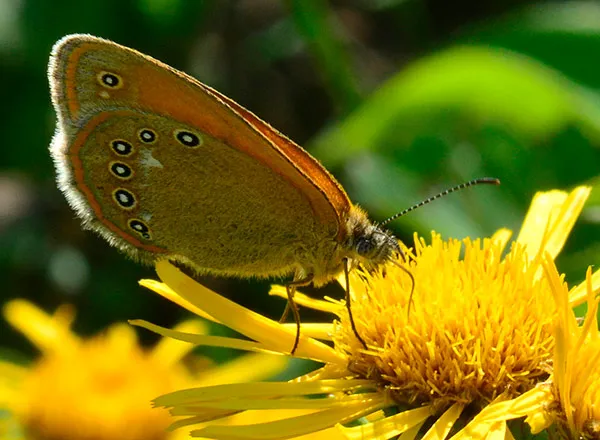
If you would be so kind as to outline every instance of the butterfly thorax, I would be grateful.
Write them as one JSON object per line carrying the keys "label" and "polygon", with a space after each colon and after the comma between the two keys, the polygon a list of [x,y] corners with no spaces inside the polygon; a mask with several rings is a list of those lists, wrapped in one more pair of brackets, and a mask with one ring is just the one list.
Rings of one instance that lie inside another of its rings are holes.
{"label": "butterfly thorax", "polygon": [[[359,266],[368,271],[375,269],[398,255],[402,257],[403,253],[396,239],[392,234],[373,223],[362,209],[353,205],[345,218],[343,238],[336,241],[330,252],[319,251],[318,255],[329,255],[328,261],[316,261],[312,264],[302,267],[300,273],[306,277],[312,276],[313,284],[318,287],[330,281],[343,271],[345,259],[349,260],[351,266]],[[297,279],[303,277],[296,274]]]}

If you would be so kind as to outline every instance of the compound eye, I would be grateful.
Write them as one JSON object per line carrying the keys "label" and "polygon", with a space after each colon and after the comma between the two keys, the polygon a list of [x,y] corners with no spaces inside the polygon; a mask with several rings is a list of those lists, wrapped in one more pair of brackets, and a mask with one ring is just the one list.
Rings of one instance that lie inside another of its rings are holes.
{"label": "compound eye", "polygon": [[356,251],[359,255],[364,256],[370,254],[373,250],[375,246],[374,242],[369,238],[364,238],[364,237],[358,239],[356,245]]}

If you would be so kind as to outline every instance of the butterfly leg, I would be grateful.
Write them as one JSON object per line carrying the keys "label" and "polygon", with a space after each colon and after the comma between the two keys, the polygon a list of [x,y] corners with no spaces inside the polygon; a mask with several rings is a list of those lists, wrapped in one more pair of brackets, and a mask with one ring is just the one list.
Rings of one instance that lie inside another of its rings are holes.
{"label": "butterfly leg", "polygon": [[345,258],[343,268],[344,266],[344,272],[346,285],[345,294],[345,301],[351,326],[352,329],[356,337],[361,343],[366,350],[368,346],[358,332],[355,323],[351,308],[350,284],[349,279],[349,260]]}
{"label": "butterfly leg", "polygon": [[[287,302],[283,313],[279,320],[279,323],[283,323],[287,320],[289,313],[291,309],[289,298],[290,297],[290,293],[288,290],[288,302]],[[286,286],[286,291],[289,287],[290,286]],[[294,295],[294,293],[292,293],[292,298]]]}
{"label": "butterfly leg", "polygon": [[300,316],[298,307],[294,300],[294,297],[297,287],[305,286],[311,283],[313,279],[313,275],[309,275],[302,278],[295,277],[294,280],[286,285],[288,300],[286,307],[279,322],[284,322],[291,310],[296,326],[296,335],[293,347],[292,346],[291,354],[293,355],[298,347],[300,335]]}

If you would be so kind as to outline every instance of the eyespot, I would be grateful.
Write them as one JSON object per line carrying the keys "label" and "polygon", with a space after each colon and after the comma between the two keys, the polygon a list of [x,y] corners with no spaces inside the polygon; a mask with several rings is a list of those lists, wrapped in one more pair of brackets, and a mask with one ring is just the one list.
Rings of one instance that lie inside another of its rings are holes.
{"label": "eyespot", "polygon": [[98,83],[103,87],[108,89],[115,90],[120,88],[124,85],[121,76],[111,72],[101,71],[103,72],[98,73],[97,78]]}
{"label": "eyespot", "polygon": [[157,137],[157,136],[156,132],[150,129],[144,128],[145,129],[141,129],[138,133],[138,136],[141,141],[147,144],[152,144],[156,141]]}
{"label": "eyespot", "polygon": [[113,140],[111,143],[111,147],[113,151],[117,154],[121,156],[130,156],[133,152],[133,146],[128,142],[124,140],[118,139],[117,140]]}
{"label": "eyespot", "polygon": [[134,208],[137,203],[136,199],[133,193],[123,188],[119,188],[114,190],[112,194],[115,202],[120,206],[125,209],[130,209]]}
{"label": "eyespot", "polygon": [[202,141],[201,137],[194,133],[186,130],[175,130],[174,134],[177,141],[184,145],[184,146],[193,148],[201,145]]}
{"label": "eyespot", "polygon": [[117,161],[109,163],[109,169],[112,174],[119,179],[126,180],[130,179],[134,175],[133,171],[130,166],[125,163],[121,162],[115,162]]}
{"label": "eyespot", "polygon": [[130,219],[128,223],[130,229],[137,233],[142,237],[147,240],[151,240],[152,236],[149,228],[146,223],[139,219]]}

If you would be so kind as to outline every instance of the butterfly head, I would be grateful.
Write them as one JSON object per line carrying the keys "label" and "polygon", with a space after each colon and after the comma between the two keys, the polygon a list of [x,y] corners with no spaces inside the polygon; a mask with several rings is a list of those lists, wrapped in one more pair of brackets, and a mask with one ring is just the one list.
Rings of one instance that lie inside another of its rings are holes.
{"label": "butterfly head", "polygon": [[392,259],[399,255],[403,257],[404,254],[396,238],[388,231],[371,222],[363,211],[353,207],[348,220],[348,239],[345,246],[348,258],[358,263],[367,270],[371,270]]}

